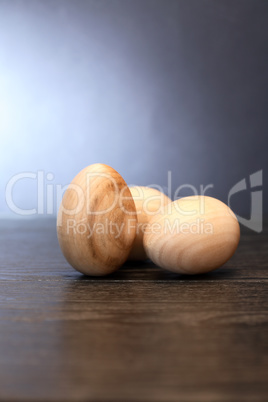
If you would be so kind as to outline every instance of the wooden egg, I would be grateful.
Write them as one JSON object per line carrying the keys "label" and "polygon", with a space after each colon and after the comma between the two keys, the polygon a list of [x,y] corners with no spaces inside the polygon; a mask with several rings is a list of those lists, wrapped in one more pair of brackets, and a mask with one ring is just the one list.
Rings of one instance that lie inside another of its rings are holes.
{"label": "wooden egg", "polygon": [[153,188],[141,186],[137,186],[133,187],[129,187],[136,207],[138,221],[135,240],[133,244],[129,258],[131,260],[144,260],[148,258],[145,252],[143,244],[143,236],[146,226],[152,217],[156,214],[163,212],[165,205],[171,202],[171,199],[163,193]]}
{"label": "wooden egg", "polygon": [[135,205],[129,189],[120,174],[110,167],[103,164],[94,164],[83,169],[73,180],[64,195],[58,212],[57,227],[58,240],[62,251],[66,259],[76,270],[88,275],[104,275],[114,272],[126,261],[135,238],[137,221]]}
{"label": "wooden egg", "polygon": [[167,205],[164,213],[152,217],[144,235],[144,247],[147,255],[153,262],[163,268],[177,273],[192,274],[198,274],[211,271],[223,265],[234,253],[238,245],[240,237],[240,230],[238,222],[235,216],[229,207],[217,199],[205,196],[193,196],[180,199]]}

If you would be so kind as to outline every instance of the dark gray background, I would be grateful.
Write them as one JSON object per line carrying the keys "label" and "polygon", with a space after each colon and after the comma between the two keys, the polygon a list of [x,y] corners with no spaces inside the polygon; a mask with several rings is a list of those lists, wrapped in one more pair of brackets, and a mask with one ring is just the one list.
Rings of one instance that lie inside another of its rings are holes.
{"label": "dark gray background", "polygon": [[[0,71],[1,195],[11,176],[19,172],[43,170],[45,174],[52,172],[54,176],[53,184],[67,184],[80,169],[92,163],[99,162],[109,164],[121,173],[129,184],[157,184],[167,187],[167,172],[171,169],[173,190],[179,185],[188,183],[194,186],[213,184],[213,189],[207,193],[226,201],[230,188],[240,180],[261,169],[267,170],[267,148],[268,120],[267,116],[268,64],[268,1],[264,0],[75,0],[24,0],[0,0]],[[14,198],[19,207],[32,208],[36,206],[36,185],[34,181],[26,180],[19,182],[14,190]],[[245,192],[234,197],[233,206],[235,212],[249,216],[250,196]],[[2,195],[0,206],[1,213],[10,213]]]}

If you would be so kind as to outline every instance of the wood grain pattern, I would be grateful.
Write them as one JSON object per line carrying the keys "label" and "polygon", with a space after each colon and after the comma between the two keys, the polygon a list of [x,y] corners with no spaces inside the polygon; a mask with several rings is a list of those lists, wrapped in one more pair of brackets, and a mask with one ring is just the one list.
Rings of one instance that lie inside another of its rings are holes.
{"label": "wood grain pattern", "polygon": [[224,268],[209,274],[197,276],[184,276],[162,270],[151,263],[129,263],[113,274],[105,277],[86,277],[72,269],[61,254],[56,237],[56,224],[54,220],[1,222],[0,239],[1,248],[0,263],[0,401],[157,401],[161,402],[176,401],[267,401],[268,391],[267,379],[268,365],[268,304],[267,297],[268,279],[267,264],[268,258],[267,233],[257,234],[247,232],[243,234],[237,252]]}
{"label": "wood grain pattern", "polygon": [[165,208],[163,212],[155,215],[151,218],[144,234],[143,242],[146,254],[155,264],[163,268],[177,273],[196,274],[206,273],[218,268],[227,262],[234,253],[237,248],[240,238],[240,228],[236,217],[229,207],[219,200],[208,196],[199,196],[201,195],[182,198],[168,204]]}
{"label": "wood grain pattern", "polygon": [[71,182],[63,197],[58,213],[57,226],[58,240],[63,253],[68,262],[76,269],[82,273],[89,275],[104,275],[114,272],[126,261],[130,252],[135,238],[137,221],[135,205],[129,189],[120,174],[112,168],[104,164],[93,164],[80,171]]}

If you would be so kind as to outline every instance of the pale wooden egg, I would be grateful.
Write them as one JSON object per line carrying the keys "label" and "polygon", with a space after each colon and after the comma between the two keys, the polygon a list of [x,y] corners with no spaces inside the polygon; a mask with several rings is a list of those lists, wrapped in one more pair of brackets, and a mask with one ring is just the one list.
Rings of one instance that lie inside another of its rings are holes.
{"label": "pale wooden egg", "polygon": [[142,186],[134,186],[129,188],[130,189],[135,205],[137,213],[138,225],[137,223],[136,236],[129,257],[130,260],[144,260],[148,258],[145,252],[143,244],[143,236],[146,226],[152,217],[159,213],[163,212],[164,208],[167,204],[171,202],[171,199],[163,193],[153,188]]}
{"label": "pale wooden egg", "polygon": [[58,240],[62,251],[66,259],[76,270],[88,275],[106,275],[116,270],[126,261],[135,238],[137,221],[135,205],[129,189],[120,174],[110,167],[103,164],[94,164],[83,169],[73,180],[64,195],[58,212],[57,227]]}
{"label": "pale wooden egg", "polygon": [[144,235],[144,247],[147,255],[153,262],[161,267],[174,272],[189,274],[198,274],[211,271],[223,265],[234,253],[238,245],[240,237],[240,228],[237,219],[229,207],[222,202],[214,198],[205,196],[193,196],[180,199],[171,203],[166,207],[165,212],[156,216],[152,217]]}

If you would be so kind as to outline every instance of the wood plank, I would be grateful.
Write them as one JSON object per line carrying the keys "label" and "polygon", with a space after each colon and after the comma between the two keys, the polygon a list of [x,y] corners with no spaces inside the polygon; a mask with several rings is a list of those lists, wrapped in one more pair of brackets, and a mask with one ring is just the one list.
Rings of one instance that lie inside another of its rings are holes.
{"label": "wood plank", "polygon": [[268,338],[267,334],[268,320],[267,288],[268,284],[267,261],[267,231],[259,235],[247,232],[243,236],[238,251],[232,260],[216,272],[196,277],[177,275],[163,271],[150,263],[139,264],[129,263],[116,273],[103,278],[88,278],[74,271],[63,259],[57,243],[54,220],[1,222],[0,239],[1,246],[0,265],[0,400],[65,401],[82,400],[103,401],[266,401],[268,394]]}

